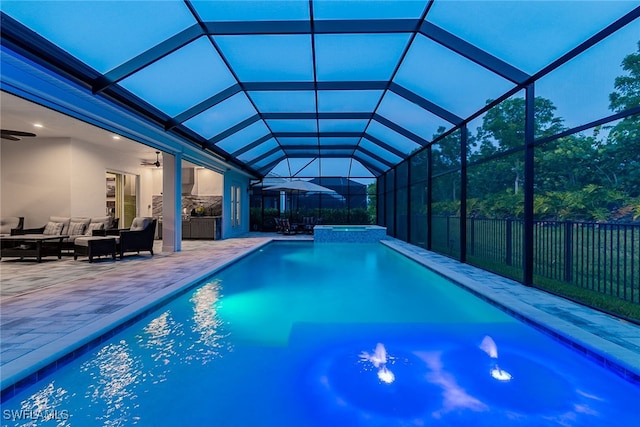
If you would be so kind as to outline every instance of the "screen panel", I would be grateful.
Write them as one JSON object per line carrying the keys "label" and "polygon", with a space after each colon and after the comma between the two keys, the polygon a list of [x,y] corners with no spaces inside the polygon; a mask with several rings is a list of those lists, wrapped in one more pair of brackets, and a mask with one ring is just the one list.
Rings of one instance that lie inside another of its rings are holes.
{"label": "screen panel", "polygon": [[219,21],[223,22],[232,21],[260,21],[283,20],[305,20],[309,19],[309,8],[307,2],[292,0],[287,1],[279,0],[269,0],[268,2],[254,1],[220,0],[195,0],[191,2],[200,16],[205,21]]}
{"label": "screen panel", "polygon": [[237,82],[206,37],[201,37],[193,42],[144,68],[119,82],[121,86],[148,102],[157,108],[171,116],[175,116],[191,107],[233,85]]}
{"label": "screen panel", "polygon": [[392,147],[406,154],[411,153],[422,146],[416,142],[415,142],[382,124],[374,120],[370,124],[367,129],[367,134],[377,138]]}
{"label": "screen panel", "polygon": [[319,125],[320,132],[364,132],[370,120],[362,119],[321,119],[318,121]]}
{"label": "screen panel", "polygon": [[377,111],[378,114],[409,131],[427,140],[431,140],[439,127],[450,128],[452,125],[444,120],[421,107],[390,91],[388,91],[385,95]]}
{"label": "screen panel", "polygon": [[339,34],[315,35],[317,81],[334,81],[338,80],[361,81],[389,80],[409,39],[409,34]]}
{"label": "screen panel", "polygon": [[[428,14],[427,20],[530,74],[534,73],[596,33],[637,6],[636,2],[622,1],[591,1],[587,2],[575,1],[467,1],[463,2],[451,1],[436,1]],[[459,13],[462,5],[465,13]]]}
{"label": "screen panel", "polygon": [[263,121],[258,121],[218,142],[216,145],[227,152],[232,153],[259,139],[264,137],[270,133]]}
{"label": "screen panel", "polygon": [[[630,79],[628,84],[621,86],[621,92],[630,91],[633,84],[633,70],[637,65],[638,60],[636,55],[640,54],[640,48],[638,44],[640,37],[640,18],[622,29],[536,82],[536,96],[550,100],[555,108],[554,116],[562,118],[564,126],[571,128],[585,124],[616,112],[610,106],[610,95],[616,91],[615,87],[617,78]],[[627,69],[623,69],[622,63],[627,61]]]}
{"label": "screen panel", "polygon": [[373,112],[384,92],[380,90],[318,90],[318,112]]}
{"label": "screen panel", "polygon": [[272,138],[246,152],[239,155],[238,158],[242,161],[249,162],[280,146],[275,139]]}
{"label": "screen panel", "polygon": [[42,36],[101,73],[105,73],[178,33],[197,23],[182,2],[163,1],[159,2],[135,1],[119,2],[105,1],[2,1],[2,11],[30,28]]}
{"label": "screen panel", "polygon": [[241,122],[257,114],[255,110],[245,94],[241,92],[212,107],[200,114],[185,122],[184,125],[208,139],[213,137]]}
{"label": "screen panel", "polygon": [[270,119],[265,121],[270,129],[274,132],[317,132],[317,125],[316,120],[308,119],[301,120],[293,119]]}
{"label": "screen panel", "polygon": [[291,113],[289,112],[303,113],[308,112],[312,113],[316,111],[315,100],[315,95],[313,91],[254,91],[248,92],[250,97],[256,106],[261,112],[270,113]]}
{"label": "screen panel", "polygon": [[461,117],[467,117],[485,105],[487,100],[497,98],[513,87],[512,83],[448,49],[421,35],[417,35],[393,81],[446,110]]}
{"label": "screen panel", "polygon": [[315,19],[409,19],[411,18],[416,19],[420,17],[425,7],[425,1],[409,0],[365,0],[351,1],[317,0],[313,2]]}
{"label": "screen panel", "polygon": [[296,81],[313,81],[314,75],[313,70],[311,48],[311,35],[252,35],[250,36],[218,36],[214,38],[231,67],[241,81],[253,82],[270,81]]}

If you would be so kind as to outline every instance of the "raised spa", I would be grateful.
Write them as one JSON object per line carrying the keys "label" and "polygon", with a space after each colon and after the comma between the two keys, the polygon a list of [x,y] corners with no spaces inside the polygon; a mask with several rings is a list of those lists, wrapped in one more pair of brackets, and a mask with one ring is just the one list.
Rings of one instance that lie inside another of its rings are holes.
{"label": "raised spa", "polygon": [[314,227],[314,241],[317,243],[375,243],[387,237],[386,227],[374,225],[319,225]]}

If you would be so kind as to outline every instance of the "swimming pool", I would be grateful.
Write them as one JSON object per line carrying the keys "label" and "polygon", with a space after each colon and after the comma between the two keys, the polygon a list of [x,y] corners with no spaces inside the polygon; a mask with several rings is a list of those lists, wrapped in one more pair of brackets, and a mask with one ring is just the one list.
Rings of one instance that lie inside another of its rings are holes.
{"label": "swimming pool", "polygon": [[639,387],[624,380],[384,246],[352,244],[273,243],[211,277],[203,285],[165,305],[141,321],[3,404],[3,425],[33,425],[23,418],[59,418],[47,425],[150,425],[281,426],[506,425],[557,425],[602,426],[615,419],[615,426],[638,425]]}

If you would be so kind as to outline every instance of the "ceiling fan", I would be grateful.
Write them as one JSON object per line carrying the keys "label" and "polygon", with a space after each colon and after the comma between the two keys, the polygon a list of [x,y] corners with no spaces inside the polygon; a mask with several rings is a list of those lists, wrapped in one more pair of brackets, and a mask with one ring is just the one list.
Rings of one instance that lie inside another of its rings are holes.
{"label": "ceiling fan", "polygon": [[158,169],[161,165],[159,158],[160,151],[156,151],[156,161],[154,162],[147,161],[143,160],[141,163],[141,165],[148,166],[156,166]]}
{"label": "ceiling fan", "polygon": [[4,129],[0,129],[0,138],[9,140],[14,141],[18,141],[22,138],[18,138],[18,136],[23,137],[34,137],[37,135],[36,134],[28,132],[19,131]]}

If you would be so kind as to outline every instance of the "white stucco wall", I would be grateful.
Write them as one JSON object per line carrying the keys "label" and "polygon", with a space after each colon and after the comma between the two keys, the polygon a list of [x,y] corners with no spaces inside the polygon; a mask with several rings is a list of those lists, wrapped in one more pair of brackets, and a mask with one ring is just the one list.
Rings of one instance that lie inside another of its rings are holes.
{"label": "white stucco wall", "polygon": [[207,196],[213,195],[218,196],[223,194],[223,175],[204,168],[195,168],[195,183],[193,191],[193,194]]}
{"label": "white stucco wall", "polygon": [[25,139],[15,142],[2,140],[0,147],[1,153],[0,190],[1,194],[0,216],[25,216],[25,228],[38,227],[44,225],[49,215],[69,215],[71,211],[71,188],[69,184],[71,177],[71,141],[68,137],[51,139],[31,140]]}
{"label": "white stucco wall", "polygon": [[151,215],[152,172],[139,164],[139,159],[112,149],[69,138],[42,138],[34,140],[24,140],[13,144],[9,141],[2,141],[0,147],[1,158],[0,181],[0,216],[25,216],[25,228],[39,227],[45,224],[50,216],[105,216],[105,173],[109,171],[139,175],[138,215]]}

